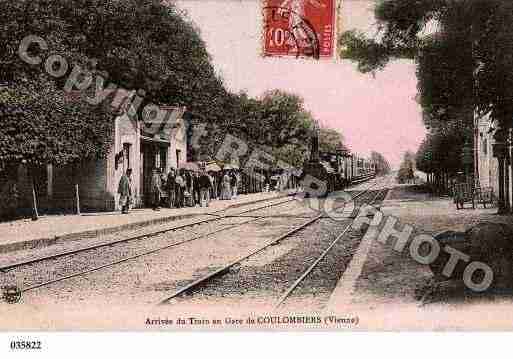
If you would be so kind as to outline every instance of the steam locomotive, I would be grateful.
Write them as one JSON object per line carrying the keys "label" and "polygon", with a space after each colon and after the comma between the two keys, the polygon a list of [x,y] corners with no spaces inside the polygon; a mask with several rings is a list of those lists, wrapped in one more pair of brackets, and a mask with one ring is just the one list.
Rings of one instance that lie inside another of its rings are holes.
{"label": "steam locomotive", "polygon": [[311,155],[309,160],[304,163],[303,168],[303,179],[309,175],[326,185],[321,188],[318,185],[320,197],[325,196],[332,192],[342,190],[350,185],[364,182],[374,177],[376,173],[376,167],[369,159],[363,158],[355,154],[351,154],[346,150],[341,148],[340,150],[334,153],[326,152],[319,152],[318,137],[314,135],[311,141]]}

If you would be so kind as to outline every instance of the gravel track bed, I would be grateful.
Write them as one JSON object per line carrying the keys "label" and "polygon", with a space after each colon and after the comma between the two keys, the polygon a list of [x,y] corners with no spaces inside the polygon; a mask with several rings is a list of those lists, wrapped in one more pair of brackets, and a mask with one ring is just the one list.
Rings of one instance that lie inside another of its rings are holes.
{"label": "gravel track bed", "polygon": [[[184,225],[188,225],[196,222],[216,218],[212,215],[200,215],[195,217],[149,226],[144,226],[139,228],[117,232],[112,234],[96,236],[97,237],[82,238],[71,241],[62,242],[54,245],[41,248],[36,248],[6,253],[0,256],[0,267],[15,262],[29,260],[71,250],[83,249],[95,245],[107,243],[114,243],[122,239],[143,235],[149,233],[165,230]],[[248,209],[255,208],[262,206],[262,202],[247,205],[247,208],[231,208],[224,210],[214,212],[213,215],[233,215]],[[282,201],[283,198],[270,200],[269,203],[277,203]]]}
{"label": "gravel track bed", "polygon": [[[84,248],[94,245],[114,242],[112,246],[107,246],[70,255],[16,268],[0,275],[0,286],[15,284],[22,288],[55,278],[75,273],[79,271],[88,269],[143,252],[167,245],[180,242],[190,237],[199,235],[228,226],[247,221],[252,218],[243,218],[231,217],[212,222],[158,235],[153,237],[147,237],[120,243],[114,243],[121,239],[137,236],[186,224],[191,224],[199,220],[213,218],[206,215],[190,219],[182,220],[175,222],[171,225],[167,224],[140,228],[135,230],[119,232],[114,234],[68,242],[40,249],[35,249],[15,252],[0,258],[0,264],[7,264],[23,260],[29,260],[66,251]],[[261,215],[280,216],[284,214],[293,217],[308,217],[312,215],[312,210],[302,206],[295,201],[279,206],[279,210],[269,214],[267,209],[261,209],[247,214],[257,216]],[[233,215],[250,208],[232,208],[222,211],[221,215]],[[269,201],[277,203],[283,202],[284,198]],[[251,206],[255,208],[262,206],[262,202]],[[296,207],[290,210],[286,207]]]}
{"label": "gravel track bed", "polygon": [[[328,253],[302,282],[298,286],[283,303],[279,310],[291,312],[295,311],[320,312],[328,301],[341,276],[342,276],[357,249],[364,234],[360,231],[348,231],[344,236]],[[346,226],[334,226],[333,229],[339,233],[345,229]],[[337,237],[333,236],[330,240],[330,243]],[[323,246],[323,250],[328,246]]]}
{"label": "gravel track bed", "polygon": [[[135,303],[154,304],[168,292],[179,288],[181,283],[190,281],[205,272],[222,265],[240,255],[260,246],[263,241],[272,237],[278,231],[285,232],[290,229],[291,222],[284,224],[283,220],[267,219],[258,225],[249,224],[196,241],[188,242],[188,246],[178,246],[169,251],[165,250],[150,256],[146,256],[92,273],[37,289],[24,295],[25,300],[35,303],[75,303],[79,301],[110,303]],[[72,263],[58,261],[59,268],[46,266],[40,274],[36,269],[30,274],[40,281],[47,271],[51,273],[53,277],[60,277],[70,272],[82,271],[86,269],[76,261]],[[106,257],[102,253],[102,257],[98,256],[83,258],[89,268],[104,263]],[[285,208],[271,208],[254,213],[277,214]],[[119,257],[119,246],[115,246],[112,256]],[[142,247],[150,241],[145,241],[141,243]],[[304,212],[304,207],[295,209]],[[157,242],[153,237],[151,243]],[[304,219],[295,222],[302,223]]]}
{"label": "gravel track bed", "polygon": [[[263,306],[272,306],[279,297],[321,254],[346,227],[351,220],[338,222],[328,219],[322,219],[281,242],[245,260],[225,274],[209,281],[202,286],[171,301],[175,305],[186,304],[205,305],[209,304],[225,306],[236,305]],[[349,242],[339,245],[332,249],[335,254],[328,258],[331,267],[325,267],[328,271],[328,278],[322,279],[318,286],[324,288],[328,297],[349,262],[361,239],[362,233],[356,233]],[[370,191],[356,199],[356,207],[373,199],[379,191]],[[310,273],[315,278],[326,275],[326,269],[321,269],[320,273]]]}
{"label": "gravel track bed", "polygon": [[[365,231],[349,229],[346,233],[332,248],[311,272],[298,286],[284,302],[281,308],[289,312],[294,311],[321,312],[328,301],[339,280],[345,271],[357,249],[364,235]],[[376,199],[375,204],[379,204],[385,198],[388,191],[382,191]],[[331,229],[336,233],[341,233],[347,226],[334,226]],[[378,194],[378,191],[373,191],[372,198]]]}
{"label": "gravel track bed", "polygon": [[323,219],[280,243],[244,261],[225,275],[212,280],[203,287],[185,296],[176,299],[177,303],[190,300],[207,301],[212,304],[227,306],[236,303],[255,304],[247,302],[257,302],[261,305],[272,306],[279,297],[304,271],[317,258],[333,239],[333,234],[327,227],[326,223],[331,221]]}
{"label": "gravel track bed", "polygon": [[[218,312],[216,306],[197,306],[203,304],[199,295],[193,295],[189,301],[183,300],[181,305],[154,307],[157,303],[196,278],[206,274],[258,248],[306,220],[307,219],[275,217],[263,219],[183,245],[178,246],[82,276],[56,283],[24,293],[18,306],[0,303],[0,310],[6,309],[4,327],[11,330],[15,328],[28,330],[36,328],[71,329],[79,329],[84,327],[101,329],[122,327],[148,329],[144,324],[147,317],[152,314],[159,317],[183,316],[190,312],[192,316],[215,314],[222,317],[228,312]],[[315,213],[299,202],[292,202],[291,206],[285,205],[251,213],[256,215],[281,216],[311,216]],[[293,248],[285,247],[292,242],[288,239],[281,244],[270,248],[269,258],[262,257],[260,264],[252,257],[253,266],[263,266],[281,257]],[[262,306],[251,308],[243,301],[239,303],[230,300],[228,309],[230,314],[245,313],[253,309],[260,310]],[[90,253],[88,265],[95,267],[103,256],[101,252],[94,255]],[[369,187],[369,182],[347,190],[356,193]],[[222,297],[211,301],[207,304],[223,304]],[[47,263],[48,268],[42,266],[41,271],[51,271],[53,265]],[[313,231],[310,237],[314,241],[317,234]],[[84,269],[72,267],[74,273]],[[150,244],[157,236],[145,241]],[[237,213],[247,208],[236,208]],[[202,226],[197,226],[194,230],[199,231]],[[270,301],[263,298],[264,305]],[[173,222],[172,228],[180,222]],[[242,218],[243,222],[251,218]],[[67,257],[61,257],[56,263]],[[329,220],[323,218],[322,223]],[[198,216],[190,221],[196,221]],[[178,232],[169,234],[175,236]]]}
{"label": "gravel track bed", "polygon": [[[158,235],[120,243],[116,243],[111,246],[94,249],[58,258],[16,268],[0,275],[0,286],[9,285],[17,285],[20,289],[39,283],[88,269],[127,257],[135,255],[164,246],[179,243],[185,240],[216,230],[249,220],[251,218],[241,218],[231,217],[228,218]],[[88,242],[87,246],[95,244],[110,242],[128,237],[145,234],[179,225],[177,223],[172,226],[168,224],[141,229],[136,231],[124,232],[102,238],[97,238]],[[9,262],[16,260],[25,260],[75,248],[68,246],[51,247],[51,251],[33,251],[17,258],[10,258]],[[257,214],[266,214],[266,208],[251,213]],[[290,204],[284,204],[279,207],[286,208]],[[197,220],[189,221],[183,224],[193,223]]]}
{"label": "gravel track bed", "polygon": [[147,233],[155,232],[182,225],[190,224],[194,222],[211,218],[213,216],[201,216],[172,222],[153,226],[147,226],[133,230],[116,232],[112,234],[88,238],[84,238],[65,242],[46,247],[23,250],[3,254],[0,258],[0,265],[7,265],[14,262],[29,260],[54,254],[66,251],[81,249],[95,245],[107,243],[113,243],[119,240],[131,237],[143,235]]}

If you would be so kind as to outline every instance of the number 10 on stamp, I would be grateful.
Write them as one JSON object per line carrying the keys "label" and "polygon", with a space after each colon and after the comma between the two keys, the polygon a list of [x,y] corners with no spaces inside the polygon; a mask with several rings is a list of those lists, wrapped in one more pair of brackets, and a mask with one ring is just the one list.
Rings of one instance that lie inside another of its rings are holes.
{"label": "number 10 on stamp", "polygon": [[279,56],[322,58],[331,58],[334,54],[334,36],[336,16],[335,11],[335,0],[264,0],[263,11],[264,21],[263,52],[264,56]]}

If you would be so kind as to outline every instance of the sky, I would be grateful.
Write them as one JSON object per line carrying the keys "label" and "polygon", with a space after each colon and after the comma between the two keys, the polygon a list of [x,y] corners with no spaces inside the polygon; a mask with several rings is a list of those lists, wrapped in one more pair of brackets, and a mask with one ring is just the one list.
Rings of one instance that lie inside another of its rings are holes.
{"label": "sky", "polygon": [[[215,67],[231,91],[238,92],[242,90],[253,96],[258,96],[270,89],[280,89],[296,93],[304,98],[306,107],[321,124],[340,130],[353,153],[367,155],[373,150],[382,153],[395,168],[399,165],[404,152],[408,150],[415,151],[424,137],[425,130],[422,124],[421,108],[415,101],[417,83],[414,64],[410,61],[396,61],[388,65],[384,71],[377,73],[375,78],[369,74],[362,74],[357,71],[355,63],[343,60],[320,60],[288,58],[262,58],[261,53],[261,31],[262,25],[261,0],[180,0],[175,2],[179,8],[186,11],[187,17],[196,24],[211,56]],[[371,34],[375,31],[372,7],[374,1],[356,0],[343,0],[340,15],[340,23],[344,30],[357,29]]]}

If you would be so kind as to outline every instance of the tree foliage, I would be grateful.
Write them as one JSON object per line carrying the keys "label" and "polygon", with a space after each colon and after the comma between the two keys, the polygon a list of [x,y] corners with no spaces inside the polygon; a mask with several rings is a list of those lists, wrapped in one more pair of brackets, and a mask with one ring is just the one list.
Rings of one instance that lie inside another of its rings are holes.
{"label": "tree foliage", "polygon": [[[203,137],[200,142],[201,148],[199,158],[214,158],[216,150],[223,142],[227,134],[234,136],[245,142],[248,147],[248,155],[255,149],[263,150],[283,161],[291,165],[302,165],[315,121],[311,114],[304,108],[303,99],[298,95],[279,90],[272,90],[265,93],[261,96],[256,98],[250,97],[245,93],[229,94],[223,108],[223,121],[213,122],[207,125],[206,132],[208,136]],[[205,125],[199,121],[194,125],[199,126]]]}
{"label": "tree foliage", "polygon": [[[425,44],[417,59],[418,63],[417,74],[418,83],[419,101],[422,106],[427,126],[432,127],[431,119],[443,123],[454,120],[463,109],[473,109],[473,96],[472,57],[470,53],[471,49],[458,39],[442,39],[437,36],[430,39],[425,40]],[[467,125],[472,126],[472,112],[470,117],[466,119]]]}
{"label": "tree foliage", "polygon": [[223,105],[225,91],[221,79],[216,74],[202,39],[194,25],[180,14],[173,4],[164,4],[158,0],[25,0],[13,2],[0,0],[0,6],[7,21],[3,26],[0,44],[7,47],[7,61],[2,61],[0,72],[4,76],[18,75],[20,69],[25,72],[27,68],[16,55],[19,42],[27,35],[40,35],[49,43],[49,53],[59,53],[67,58],[82,62],[86,59],[96,64],[96,70],[107,75],[106,80],[126,89],[144,89],[148,101],[183,106],[206,117],[215,116]]}
{"label": "tree foliage", "polygon": [[464,143],[470,143],[472,136],[472,129],[460,122],[453,122],[441,125],[435,127],[435,130],[428,134],[418,149],[415,159],[416,164],[418,169],[426,173],[437,173],[442,171],[453,175],[465,169],[462,162]]}
{"label": "tree foliage", "polygon": [[[0,81],[9,83],[13,93],[34,91],[30,97],[35,100],[22,103],[24,113],[31,118],[25,121],[41,122],[35,127],[60,136],[62,124],[78,129],[83,120],[73,111],[57,111],[42,122],[37,113],[41,111],[48,114],[36,100],[38,96],[47,96],[55,103],[45,102],[48,109],[59,108],[63,103],[63,99],[58,100],[57,95],[64,95],[60,91],[75,65],[86,67],[105,77],[104,88],[111,83],[121,88],[146,91],[145,102],[188,106],[189,111],[201,113],[206,119],[221,114],[227,95],[220,78],[216,75],[209,56],[196,28],[180,14],[173,5],[165,5],[157,0],[27,0],[14,1],[0,0],[4,20],[0,25],[0,45],[5,50],[0,55]],[[104,117],[99,117],[94,121],[88,121],[102,111],[85,106],[79,110],[88,124],[83,131],[78,131],[73,137],[77,149],[87,148],[87,151],[78,151],[72,155],[60,155],[53,150],[41,155],[40,160],[61,163],[74,159],[82,153],[84,158],[89,156],[90,138],[87,131],[92,131],[99,137],[92,142],[109,144],[111,132],[106,129]],[[45,74],[44,64],[34,66],[26,64],[17,54],[21,40],[29,35],[40,36],[48,43],[48,50],[40,49],[36,44],[29,49],[29,54],[40,56],[44,61],[48,56],[58,54],[65,58],[69,65],[67,73],[57,80]],[[7,159],[13,160],[26,150],[27,146],[20,136],[15,136],[16,144],[10,139],[9,146],[1,149],[2,153],[15,153]],[[38,148],[54,148],[56,143],[67,143],[67,139],[50,137],[45,144],[44,137],[39,136]],[[15,132],[23,133],[22,123],[11,122]],[[104,146],[99,145],[95,154],[101,157],[104,153]],[[3,105],[12,109],[15,105],[12,99]],[[67,147],[63,151],[70,154],[74,151]],[[25,86],[31,82],[30,90]],[[70,125],[74,120],[77,126]],[[50,83],[55,80],[55,87]]]}
{"label": "tree foliage", "polygon": [[391,169],[391,167],[389,163],[385,157],[380,153],[373,151],[372,150],[370,158],[372,162],[376,167],[376,173],[379,175],[384,175],[390,173]]}
{"label": "tree foliage", "polygon": [[403,156],[403,159],[400,165],[397,175],[397,179],[399,183],[405,183],[409,180],[413,180],[414,176],[414,172],[417,167],[416,162],[416,157],[414,153],[410,151],[406,151]]}
{"label": "tree foliage", "polygon": [[280,90],[273,90],[265,93],[259,98],[251,101],[243,105],[243,114],[245,121],[241,124],[246,127],[246,132],[248,136],[259,139],[261,145],[265,145],[275,147],[281,147],[287,145],[296,145],[307,141],[314,122],[312,115],[305,110],[303,100],[300,96]]}
{"label": "tree foliage", "polygon": [[340,57],[358,62],[359,70],[363,72],[372,72],[383,69],[389,61],[398,58],[414,59],[420,47],[420,42],[417,36],[428,22],[439,18],[445,5],[445,0],[378,0],[375,5],[374,14],[377,21],[378,31],[376,38],[369,38],[363,33],[353,30],[342,33],[338,40],[340,47]]}
{"label": "tree foliage", "polygon": [[[432,172],[439,166],[447,172],[453,172],[461,169],[461,152],[464,142],[472,140],[472,132],[474,111],[482,115],[489,113],[497,120],[502,128],[510,128],[513,124],[513,32],[511,25],[513,21],[513,2],[506,0],[381,0],[376,4],[375,11],[379,32],[375,38],[368,38],[352,31],[340,36],[341,56],[358,62],[360,71],[365,72],[377,71],[385,67],[388,62],[396,58],[415,59],[417,66],[419,101],[423,108],[425,125],[431,132],[419,149],[417,159],[422,170]],[[428,23],[432,30],[426,33]],[[503,134],[500,130],[496,137]]]}
{"label": "tree foliage", "polygon": [[275,159],[275,165],[279,165],[278,160],[290,166],[297,168],[301,168],[307,159],[309,154],[309,150],[306,146],[302,145],[286,145],[279,148],[274,149],[272,154]]}
{"label": "tree foliage", "polygon": [[[375,13],[379,26],[379,35],[375,38],[367,38],[363,35],[353,32],[343,33],[339,40],[341,47],[341,56],[358,62],[360,70],[365,72],[381,70],[393,58],[406,58],[418,60],[419,89],[421,96],[421,103],[428,112],[434,115],[443,107],[445,114],[450,113],[455,106],[469,105],[481,113],[493,112],[493,116],[509,123],[513,110],[513,106],[510,100],[513,96],[513,76],[510,70],[513,64],[513,31],[510,25],[513,20],[513,4],[506,0],[381,0],[376,4]],[[427,24],[436,24],[437,30],[430,34],[424,34]],[[446,120],[451,118],[445,115]]]}
{"label": "tree foliage", "polygon": [[110,147],[113,128],[112,115],[108,109],[102,106],[92,106],[80,99],[75,98],[71,99],[67,98],[62,90],[58,90],[53,83],[40,79],[40,82],[19,82],[14,86],[0,88],[0,116],[2,123],[0,130],[0,161],[3,165],[24,162],[35,166],[49,163],[56,164],[63,164],[74,163],[84,159],[91,159],[106,155]]}
{"label": "tree foliage", "polygon": [[[27,118],[19,123],[9,119],[9,131],[4,133],[9,137],[0,144],[4,161],[24,160],[38,162],[66,163],[89,157],[94,153],[102,157],[111,138],[110,128],[106,125],[108,114],[91,106],[66,104],[61,89],[76,64],[104,77],[103,87],[113,84],[120,88],[145,91],[145,103],[185,106],[193,126],[206,125],[208,136],[201,141],[200,155],[211,159],[227,133],[239,137],[252,146],[260,146],[294,154],[294,159],[306,149],[314,122],[312,115],[304,108],[303,99],[296,95],[278,90],[269,91],[258,98],[251,98],[246,93],[234,94],[229,92],[216,72],[197,28],[174,5],[156,0],[26,0],[14,1],[0,0],[0,6],[4,19],[0,25],[0,45],[5,50],[0,55],[0,82],[8,82],[9,103],[2,99],[3,113],[14,112],[18,105]],[[32,66],[22,61],[17,54],[21,40],[29,35],[41,36],[48,44],[48,51],[34,44],[28,52],[45,60],[49,55],[60,55],[70,63],[67,73],[58,80],[45,74],[44,64]],[[27,120],[45,136],[38,135],[36,130],[25,132],[24,137],[13,133],[24,133]],[[73,136],[63,129],[77,129]],[[42,155],[34,157],[40,149]]]}
{"label": "tree foliage", "polygon": [[332,128],[321,127],[319,130],[319,148],[321,152],[335,153],[338,151],[346,151],[348,150],[344,143],[344,138],[341,132]]}

